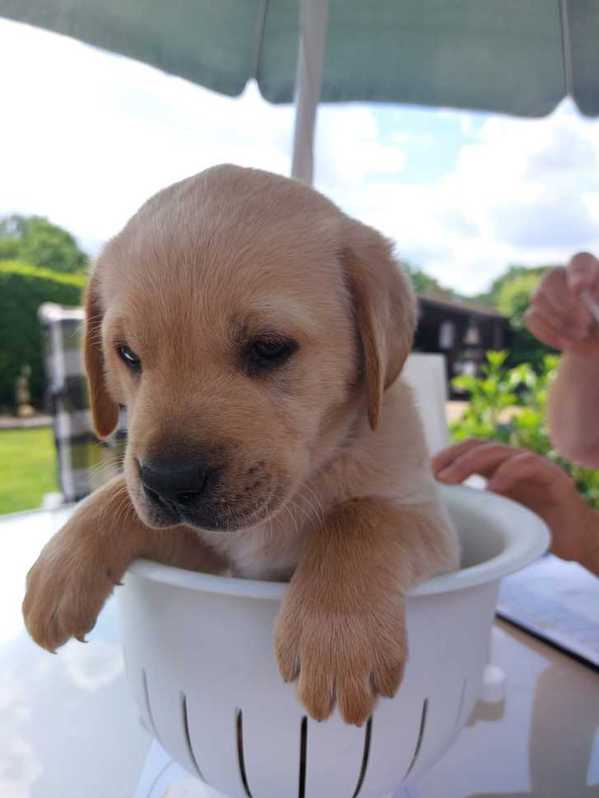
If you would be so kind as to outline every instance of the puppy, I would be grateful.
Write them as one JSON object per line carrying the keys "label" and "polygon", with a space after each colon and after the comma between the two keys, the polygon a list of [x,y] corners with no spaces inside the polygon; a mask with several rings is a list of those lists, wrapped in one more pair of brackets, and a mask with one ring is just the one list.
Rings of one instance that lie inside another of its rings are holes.
{"label": "puppy", "polygon": [[221,165],[165,189],[148,201],[101,253],[87,288],[85,356],[95,428],[102,438],[114,431],[120,404],[128,409],[128,441],[123,474],[83,501],[65,527],[47,545],[28,575],[24,614],[29,633],[42,646],[53,651],[71,637],[83,639],[111,591],[134,559],[144,557],[185,568],[271,580],[291,580],[275,629],[275,652],[283,679],[298,680],[298,695],[314,719],[328,718],[336,702],[345,721],[361,725],[371,713],[377,695],[392,696],[400,684],[407,655],[404,599],[410,585],[458,565],[458,540],[436,493],[420,423],[409,389],[397,379],[410,349],[415,325],[415,301],[407,281],[392,256],[390,244],[374,230],[347,217],[327,199],[301,183],[256,170]]}

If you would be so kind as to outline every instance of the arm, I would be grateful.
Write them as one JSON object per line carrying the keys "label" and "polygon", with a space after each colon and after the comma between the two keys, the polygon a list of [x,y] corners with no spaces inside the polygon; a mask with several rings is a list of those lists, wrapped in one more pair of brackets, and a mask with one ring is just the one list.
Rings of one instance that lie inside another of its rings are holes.
{"label": "arm", "polygon": [[599,307],[599,260],[587,253],[581,253],[573,257],[566,269],[553,269],[542,281],[534,296],[525,318],[528,327],[535,336],[545,343],[563,351],[558,374],[549,394],[548,419],[552,441],[562,455],[580,464],[590,467],[599,467],[599,319],[595,319],[587,302],[588,298]]}
{"label": "arm", "polygon": [[599,467],[599,352],[593,356],[589,355],[581,355],[566,351],[561,360],[559,370],[549,395],[548,416],[551,439],[557,450],[565,457],[583,466],[594,468]]}
{"label": "arm", "polygon": [[590,511],[585,515],[584,522],[584,534],[582,544],[582,555],[579,562],[592,573],[599,576],[599,511]]}
{"label": "arm", "polygon": [[400,506],[386,499],[362,498],[344,502],[330,513],[324,525],[311,536],[292,579],[277,621],[275,647],[281,673],[287,682],[299,678],[298,695],[313,718],[321,720],[330,716],[336,699],[345,722],[361,725],[371,714],[377,694],[391,697],[400,685],[407,656],[404,597],[411,584],[455,565],[452,538],[433,508],[426,506]]}
{"label": "arm", "polygon": [[136,514],[130,501],[124,477],[120,476],[110,481],[80,504],[65,526],[47,543],[28,575],[23,610],[26,627],[34,640],[45,649],[53,651],[72,637],[82,640],[93,626],[104,603],[129,566],[135,559],[143,557],[189,569],[216,570],[223,566],[216,555],[207,549],[192,530],[183,526],[154,530],[143,525]]}

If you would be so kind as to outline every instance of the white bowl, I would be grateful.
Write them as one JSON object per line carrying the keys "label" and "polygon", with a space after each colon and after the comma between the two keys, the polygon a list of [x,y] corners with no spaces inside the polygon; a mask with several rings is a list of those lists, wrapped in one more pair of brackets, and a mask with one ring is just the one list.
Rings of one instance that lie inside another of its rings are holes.
{"label": "white bowl", "polygon": [[403,784],[415,780],[442,756],[466,722],[479,693],[485,665],[500,578],[525,566],[545,551],[550,537],[542,520],[521,506],[489,493],[461,487],[441,488],[461,537],[464,564],[458,572],[434,578],[412,589],[406,605],[410,656],[402,685],[395,698],[380,700],[371,720],[363,729],[345,725],[337,715],[322,724],[310,720],[296,699],[294,686],[282,683],[272,651],[273,625],[286,585],[210,576],[139,560],[130,568],[119,594],[128,678],[144,722],[176,762],[219,792],[206,793],[236,798],[380,798],[391,795]]}

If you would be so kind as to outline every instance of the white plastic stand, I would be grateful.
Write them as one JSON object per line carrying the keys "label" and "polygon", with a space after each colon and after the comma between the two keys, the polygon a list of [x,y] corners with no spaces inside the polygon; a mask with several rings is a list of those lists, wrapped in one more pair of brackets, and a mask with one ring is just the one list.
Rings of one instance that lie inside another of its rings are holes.
{"label": "white plastic stand", "polygon": [[[134,798],[227,798],[222,794],[209,787],[197,779],[193,778],[169,756],[155,739],[149,751]],[[486,703],[496,703],[505,700],[505,675],[501,669],[490,664],[485,667],[479,701]],[[423,798],[417,786],[404,786],[390,798]]]}
{"label": "white plastic stand", "polygon": [[[216,791],[190,776],[167,754],[157,741],[152,742],[134,798],[227,798],[223,794]],[[388,798],[423,798],[415,786],[405,786]]]}

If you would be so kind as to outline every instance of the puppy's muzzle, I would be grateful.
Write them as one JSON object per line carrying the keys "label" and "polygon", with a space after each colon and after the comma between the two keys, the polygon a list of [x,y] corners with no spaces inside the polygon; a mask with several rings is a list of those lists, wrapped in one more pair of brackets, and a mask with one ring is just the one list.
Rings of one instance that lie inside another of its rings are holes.
{"label": "puppy's muzzle", "polygon": [[139,484],[136,492],[139,499],[142,516],[149,524],[164,527],[184,523],[199,530],[236,530],[262,519],[276,504],[281,491],[279,483],[265,460],[246,462],[239,450],[235,459],[223,446],[207,446],[193,450],[186,447],[176,447],[171,441],[161,449],[156,444],[151,452],[134,458]]}
{"label": "puppy's muzzle", "polygon": [[139,474],[147,499],[161,510],[178,518],[196,507],[201,503],[209,489],[210,483],[214,481],[217,469],[211,468],[206,461],[200,458],[195,458],[183,461],[179,459],[161,458],[139,463]]}

